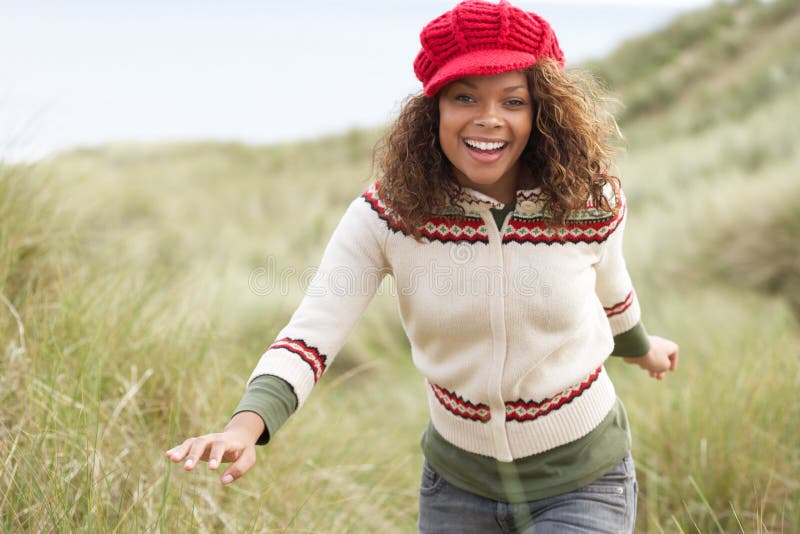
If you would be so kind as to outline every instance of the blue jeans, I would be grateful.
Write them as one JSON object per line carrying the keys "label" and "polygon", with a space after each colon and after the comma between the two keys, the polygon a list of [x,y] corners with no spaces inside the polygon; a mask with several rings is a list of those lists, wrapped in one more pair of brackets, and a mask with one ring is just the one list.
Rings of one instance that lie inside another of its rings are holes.
{"label": "blue jeans", "polygon": [[419,533],[424,534],[512,533],[517,534],[582,533],[628,533],[633,532],[638,491],[633,460],[629,452],[621,462],[595,481],[577,490],[547,498],[515,504],[500,502],[476,495],[458,488],[447,482],[425,460],[420,490]]}

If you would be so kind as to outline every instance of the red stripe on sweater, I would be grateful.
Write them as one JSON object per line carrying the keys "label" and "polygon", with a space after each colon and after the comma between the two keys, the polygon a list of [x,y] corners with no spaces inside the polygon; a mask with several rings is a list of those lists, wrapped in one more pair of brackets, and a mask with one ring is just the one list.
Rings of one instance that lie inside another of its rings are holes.
{"label": "red stripe on sweater", "polygon": [[482,404],[475,404],[465,400],[456,394],[432,383],[430,385],[437,399],[446,410],[460,417],[485,423],[490,420],[490,410],[488,405]]}
{"label": "red stripe on sweater", "polygon": [[616,215],[583,221],[566,222],[564,227],[559,229],[550,227],[544,218],[539,217],[527,220],[523,217],[515,216],[511,218],[508,228],[502,238],[504,243],[513,242],[521,243],[525,242],[550,244],[557,243],[600,243],[605,241],[617,228],[624,217],[627,208],[623,203]]}
{"label": "red stripe on sweater", "polygon": [[289,351],[297,355],[306,363],[310,366],[314,374],[315,384],[320,379],[326,368],[326,356],[319,353],[318,348],[307,345],[302,339],[292,339],[287,337],[277,340],[269,346],[268,350],[270,349],[281,348]]}
{"label": "red stripe on sweater", "polygon": [[[488,242],[488,237],[484,221],[478,217],[450,216],[443,215],[430,217],[420,230],[421,235],[429,239],[444,242]],[[401,219],[391,212],[379,198],[375,189],[371,188],[362,194],[362,198],[367,202],[378,215],[380,219],[384,220],[392,230],[408,235],[407,228]]]}
{"label": "red stripe on sweater", "polygon": [[634,290],[628,293],[624,300],[609,307],[604,307],[607,317],[610,317],[621,314],[627,310],[633,304],[634,298]]}
{"label": "red stripe on sweater", "polygon": [[602,370],[602,366],[600,366],[584,380],[578,384],[551,397],[538,402],[520,400],[506,403],[506,421],[532,421],[553,411],[558,409],[578,397],[596,381]]}

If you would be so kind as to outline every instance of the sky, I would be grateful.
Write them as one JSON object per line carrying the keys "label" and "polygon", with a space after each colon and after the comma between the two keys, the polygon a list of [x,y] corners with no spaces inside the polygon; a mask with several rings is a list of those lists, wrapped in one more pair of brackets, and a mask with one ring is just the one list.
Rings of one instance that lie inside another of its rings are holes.
{"label": "sky", "polygon": [[[381,126],[395,117],[404,98],[422,89],[411,67],[419,47],[419,32],[427,22],[455,5],[455,0],[298,0],[291,2],[232,0],[216,2],[205,0],[74,0],[70,2],[35,0],[0,0],[0,161],[34,160],[72,147],[131,141],[219,140],[266,144],[310,138],[355,128]],[[710,4],[712,0],[642,1],[536,1],[514,0],[513,4],[541,15],[552,24],[569,64],[604,56],[627,38],[655,30],[682,12]]]}

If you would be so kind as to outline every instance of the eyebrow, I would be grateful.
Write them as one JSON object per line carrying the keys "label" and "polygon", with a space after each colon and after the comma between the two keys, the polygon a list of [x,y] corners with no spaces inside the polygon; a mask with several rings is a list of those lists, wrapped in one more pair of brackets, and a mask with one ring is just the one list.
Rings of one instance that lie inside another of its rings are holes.
{"label": "eyebrow", "polygon": [[[511,92],[515,90],[525,88],[525,85],[517,85],[513,86],[510,86],[503,89],[504,92]],[[470,82],[469,82],[462,79],[455,82],[468,86],[473,89],[479,89],[476,85]]]}

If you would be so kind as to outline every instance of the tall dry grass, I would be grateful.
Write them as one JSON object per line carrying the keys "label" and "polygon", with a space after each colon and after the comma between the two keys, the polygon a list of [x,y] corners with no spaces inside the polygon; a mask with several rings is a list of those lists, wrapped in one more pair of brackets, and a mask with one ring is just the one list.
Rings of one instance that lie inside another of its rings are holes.
{"label": "tall dry grass", "polygon": [[[315,265],[339,216],[367,182],[369,150],[378,132],[353,132],[312,142],[261,148],[232,144],[121,145],[74,151],[32,166],[0,167],[0,394],[0,530],[9,531],[414,532],[420,457],[418,438],[427,421],[424,389],[409,361],[409,352],[388,281],[307,404],[259,455],[257,467],[236,485],[223,489],[211,472],[186,473],[164,460],[162,451],[187,435],[221,429],[242,393],[244,382],[264,347],[285,323],[302,295],[304,270]],[[637,44],[628,60],[601,66],[626,101],[626,89],[646,94],[669,76],[681,81],[667,108],[643,106],[625,116],[624,129],[631,146],[619,163],[631,207],[625,250],[649,332],[677,340],[683,354],[679,371],[660,384],[618,361],[608,365],[630,416],[641,491],[638,532],[793,532],[800,529],[800,405],[795,401],[800,381],[797,266],[800,161],[796,112],[800,96],[795,68],[796,13],[787,2],[739,2],[727,6],[746,15],[726,15],[724,4],[708,14],[717,31],[739,46],[723,68],[695,71],[707,54],[718,54],[717,45],[693,42],[693,26],[677,30],[673,49],[692,48],[696,64],[672,63],[668,51]],[[289,275],[286,287],[264,291],[252,285],[252,274],[268,268]],[[760,75],[771,72],[770,91],[752,92]]]}

